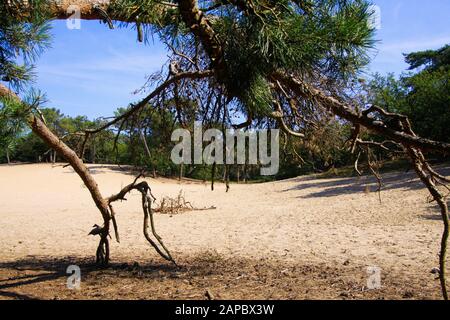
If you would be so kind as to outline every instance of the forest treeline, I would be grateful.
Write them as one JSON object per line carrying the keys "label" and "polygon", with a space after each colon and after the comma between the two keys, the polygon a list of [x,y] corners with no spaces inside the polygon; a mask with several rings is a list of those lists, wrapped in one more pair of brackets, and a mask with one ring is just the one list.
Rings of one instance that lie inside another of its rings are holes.
{"label": "forest treeline", "polygon": [[[131,165],[144,168],[156,175],[165,176],[181,176],[207,180],[211,179],[211,167],[204,165],[186,165],[181,168],[170,160],[171,151],[174,144],[171,140],[172,131],[181,126],[175,111],[170,108],[162,110],[150,109],[110,128],[93,135],[86,145],[82,147],[83,139],[77,133],[100,127],[108,119],[99,119],[91,120],[84,116],[71,117],[54,108],[42,109],[42,113],[50,129],[63,139],[74,151],[84,147],[84,160],[88,163],[114,164]],[[412,53],[404,56],[410,68],[398,78],[391,74],[384,76],[376,73],[368,80],[360,79],[358,85],[359,90],[358,94],[365,104],[375,104],[390,112],[404,114],[411,119],[414,131],[421,136],[440,141],[450,142],[450,44],[440,49]],[[280,144],[280,170],[276,178],[281,179],[316,172],[324,172],[331,169],[351,165],[355,162],[355,157],[345,145],[351,138],[351,126],[344,122],[332,119],[304,140],[282,134]],[[33,133],[14,114],[14,108],[0,108],[0,163],[15,162],[54,162],[63,160]],[[215,178],[224,177],[226,172],[231,180],[252,180],[259,179],[259,167],[254,165],[233,165],[228,167],[220,166],[214,171]],[[381,149],[371,156],[378,161],[392,160],[396,154],[386,153]],[[183,126],[191,127],[196,119],[193,117],[183,121]],[[116,117],[127,110],[119,108],[115,113]],[[370,138],[377,141],[377,136],[370,134]],[[140,123],[140,127],[136,127],[135,123]]]}

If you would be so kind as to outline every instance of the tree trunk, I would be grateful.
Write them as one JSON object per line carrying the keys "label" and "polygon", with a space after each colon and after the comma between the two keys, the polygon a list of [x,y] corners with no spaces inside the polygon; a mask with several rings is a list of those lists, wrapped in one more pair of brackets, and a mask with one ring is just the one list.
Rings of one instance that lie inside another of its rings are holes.
{"label": "tree trunk", "polygon": [[184,168],[184,164],[182,163],[180,164],[179,173],[179,181],[182,181],[184,173],[183,174]]}
{"label": "tree trunk", "polygon": [[247,163],[244,164],[243,173],[243,179],[244,183],[247,183],[247,176],[248,172],[247,172],[248,170]]}
{"label": "tree trunk", "polygon": [[11,163],[10,157],[9,150],[10,149],[6,148],[6,156],[8,165],[12,164]]}
{"label": "tree trunk", "polygon": [[95,141],[92,141],[91,157],[91,163],[94,164],[96,163],[96,150]]}
{"label": "tree trunk", "polygon": [[102,264],[107,265],[109,261],[109,241],[108,239],[110,222],[111,218],[108,201],[103,197],[96,182],[85,165],[75,152],[70,148],[53,133],[48,128],[40,119],[35,116],[30,116],[29,124],[33,132],[38,136],[51,148],[65,158],[80,177],[89,191],[94,202],[102,215],[104,221],[104,225],[101,229],[100,234],[101,239],[97,253],[97,262],[99,262],[99,252],[103,252],[103,258],[101,261]]}

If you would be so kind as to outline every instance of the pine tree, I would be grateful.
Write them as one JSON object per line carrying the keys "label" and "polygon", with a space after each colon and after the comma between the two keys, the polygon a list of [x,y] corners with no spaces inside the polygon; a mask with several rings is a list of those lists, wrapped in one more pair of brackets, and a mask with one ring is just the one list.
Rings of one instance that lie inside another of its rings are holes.
{"label": "pine tree", "polygon": [[[387,142],[408,154],[418,175],[440,207],[445,228],[440,258],[440,279],[444,297],[448,299],[445,281],[445,261],[446,245],[449,234],[448,208],[444,197],[437,187],[435,181],[443,184],[450,182],[431,168],[426,161],[423,151],[450,152],[450,144],[434,141],[417,136],[412,129],[409,120],[400,114],[389,113],[377,106],[356,106],[348,95],[348,89],[368,60],[367,52],[374,46],[373,30],[369,23],[371,15],[370,2],[363,0],[309,0],[301,1],[279,0],[231,0],[201,1],[194,0],[160,1],[153,0],[67,1],[46,0],[30,1],[11,0],[2,2],[0,6],[1,19],[0,34],[6,35],[0,44],[2,52],[3,75],[15,85],[30,79],[29,64],[19,65],[16,61],[18,51],[24,57],[31,57],[42,48],[47,38],[44,18],[68,18],[67,6],[79,4],[81,18],[101,20],[110,27],[131,27],[137,30],[139,40],[147,43],[152,36],[158,36],[172,53],[170,69],[151,78],[154,91],[141,101],[131,104],[125,112],[96,129],[83,131],[85,141],[102,130],[121,123],[147,108],[162,108],[170,105],[181,125],[189,124],[184,120],[194,117],[212,126],[233,126],[240,129],[252,126],[280,127],[286,134],[304,139],[309,131],[336,116],[352,125],[351,149],[378,147],[388,149]],[[104,220],[103,227],[96,226],[92,232],[101,236],[96,261],[107,264],[109,259],[108,235],[111,221],[118,236],[112,204],[134,188],[142,193],[146,225],[152,217],[149,207],[151,200],[149,187],[136,181],[113,197],[103,198],[94,180],[76,153],[65,145],[46,127],[38,112],[38,104],[25,103],[30,113],[28,121],[32,130],[48,144],[66,158],[86,184]],[[388,140],[381,143],[362,140],[362,127],[382,136]],[[174,261],[161,241],[157,246],[145,233],[146,237],[159,253],[168,260]],[[247,118],[244,123],[233,123],[236,113]],[[8,91],[0,87],[4,97]]]}

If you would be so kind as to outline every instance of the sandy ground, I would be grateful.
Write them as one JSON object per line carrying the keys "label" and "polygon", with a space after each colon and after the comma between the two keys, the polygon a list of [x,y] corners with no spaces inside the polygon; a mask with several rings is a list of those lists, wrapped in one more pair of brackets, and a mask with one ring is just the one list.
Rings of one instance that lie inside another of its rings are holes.
{"label": "sandy ground", "polygon": [[[429,299],[440,298],[439,283],[430,272],[437,264],[442,224],[433,205],[427,202],[427,192],[411,172],[386,174],[380,203],[373,178],[368,177],[356,178],[318,179],[312,176],[256,185],[233,184],[227,194],[223,185],[217,184],[214,193],[207,184],[148,179],[155,197],[176,196],[182,189],[187,200],[197,207],[217,206],[216,210],[193,212],[177,215],[156,215],[156,228],[182,267],[177,268],[161,260],[145,240],[142,233],[143,220],[139,193],[132,193],[127,201],[116,205],[121,243],[111,242],[113,266],[107,270],[97,270],[92,266],[98,239],[87,235],[94,223],[101,223],[101,217],[81,181],[71,168],[44,164],[0,166],[0,298],[90,299],[109,298],[142,299],[202,299],[208,289],[216,298],[343,299]],[[122,172],[115,167],[96,165],[90,167],[105,197],[115,193],[134,179],[133,175]],[[66,289],[65,267],[74,263],[82,266],[82,290],[72,291]],[[381,268],[382,289],[367,290],[367,266]],[[448,175],[450,170],[441,168]]]}

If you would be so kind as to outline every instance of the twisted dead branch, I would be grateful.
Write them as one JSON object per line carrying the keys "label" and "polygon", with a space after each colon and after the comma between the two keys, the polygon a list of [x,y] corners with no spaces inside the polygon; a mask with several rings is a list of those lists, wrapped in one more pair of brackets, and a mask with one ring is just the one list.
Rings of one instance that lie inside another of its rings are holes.
{"label": "twisted dead branch", "polygon": [[162,199],[158,207],[153,210],[154,212],[162,214],[175,215],[193,211],[202,211],[215,210],[216,208],[215,206],[207,207],[202,208],[194,207],[190,202],[186,201],[185,197],[182,191],[180,191],[177,197],[174,198],[167,196]]}
{"label": "twisted dead branch", "polygon": [[[153,195],[150,187],[146,181],[138,183],[137,182],[144,174],[140,174],[132,183],[125,187],[118,193],[107,198],[108,205],[111,209],[113,224],[116,236],[116,239],[119,243],[119,234],[115,218],[116,214],[112,206],[113,203],[119,201],[126,201],[125,196],[132,191],[135,190],[141,193],[142,199],[142,207],[144,216],[143,231],[145,238],[161,257],[168,261],[172,262],[176,265],[175,261],[159,235],[156,232],[152,208],[152,201],[156,201],[156,199]],[[148,229],[151,229],[151,234],[155,237],[156,241],[152,239]]]}

